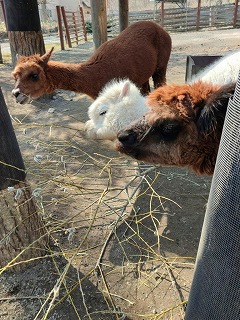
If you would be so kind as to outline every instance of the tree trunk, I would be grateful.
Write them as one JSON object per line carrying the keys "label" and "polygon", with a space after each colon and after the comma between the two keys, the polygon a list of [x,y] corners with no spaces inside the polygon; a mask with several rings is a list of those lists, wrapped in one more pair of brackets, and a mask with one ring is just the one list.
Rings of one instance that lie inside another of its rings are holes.
{"label": "tree trunk", "polygon": [[12,62],[14,67],[16,63],[16,54],[24,55],[28,55],[36,53],[43,54],[45,53],[45,48],[41,29],[39,13],[37,0],[26,0],[22,1],[10,0],[4,0],[5,12],[6,16],[7,28],[10,45],[12,56]]}
{"label": "tree trunk", "polygon": [[33,54],[38,53],[42,56],[45,52],[45,47],[43,39],[42,32],[30,31],[8,31],[8,36],[10,44],[12,58],[12,62],[13,66],[15,66],[17,61],[16,55],[18,54],[28,56]]}
{"label": "tree trunk", "polygon": [[91,7],[92,25],[93,39],[95,47],[96,50],[100,45],[106,41],[107,41],[107,19],[106,4],[106,0],[99,0],[97,1],[91,0]]}
{"label": "tree trunk", "polygon": [[[10,189],[2,190],[0,194],[0,268],[7,269],[13,264],[17,262],[27,262],[29,259],[41,256],[45,253],[45,246],[47,242],[46,234],[33,199],[29,185],[25,182],[21,182]],[[19,269],[27,266],[27,263],[17,265],[14,269]]]}
{"label": "tree trunk", "polygon": [[29,187],[25,180],[26,175],[23,161],[18,144],[4,98],[0,89],[0,191],[0,265],[3,269],[7,268],[12,264],[16,262],[28,260],[32,258],[36,258],[44,254],[45,248],[45,244],[47,244],[47,239],[43,224],[38,214],[34,200]]}

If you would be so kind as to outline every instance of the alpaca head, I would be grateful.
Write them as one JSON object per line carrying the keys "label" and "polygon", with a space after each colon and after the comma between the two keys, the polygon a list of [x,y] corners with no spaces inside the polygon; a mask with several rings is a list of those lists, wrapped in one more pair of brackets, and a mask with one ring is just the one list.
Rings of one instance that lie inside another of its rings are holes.
{"label": "alpaca head", "polygon": [[107,84],[103,89],[96,100],[90,105],[88,112],[89,119],[86,123],[86,129],[88,137],[94,139],[99,139],[112,140],[116,139],[118,132],[130,123],[143,115],[148,109],[145,104],[145,98],[141,95],[139,90],[130,80],[126,79],[127,80],[114,80]]}
{"label": "alpaca head", "polygon": [[118,134],[118,139],[116,143],[117,150],[134,158],[151,163],[166,165],[185,166],[189,167],[199,174],[212,174],[214,170],[222,129],[229,98],[233,96],[235,84],[232,84],[221,87],[215,86],[205,83],[198,82],[192,85],[179,85],[165,86],[157,89],[149,95],[147,103],[150,107],[149,111],[140,119],[126,128]]}
{"label": "alpaca head", "polygon": [[15,87],[12,91],[12,94],[16,97],[16,101],[21,104],[27,103],[31,100],[38,98],[48,91],[49,84],[48,83],[45,72],[47,67],[47,64],[51,56],[53,49],[53,47],[49,52],[41,56],[37,54],[29,56],[21,56],[19,57],[16,65],[12,74],[15,80]]}

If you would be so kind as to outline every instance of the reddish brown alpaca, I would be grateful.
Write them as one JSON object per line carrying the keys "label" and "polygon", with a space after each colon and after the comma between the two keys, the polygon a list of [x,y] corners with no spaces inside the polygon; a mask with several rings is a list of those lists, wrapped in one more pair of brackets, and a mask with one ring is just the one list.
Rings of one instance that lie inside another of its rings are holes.
{"label": "reddish brown alpaca", "polygon": [[162,29],[159,25],[154,22],[148,21],[141,21],[131,25],[122,32],[116,38],[102,44],[90,58],[85,63],[73,64],[51,61],[49,61],[52,50],[41,57],[38,55],[34,55],[27,57],[24,56],[19,59],[13,73],[16,83],[13,93],[16,97],[18,102],[25,103],[32,99],[36,99],[44,94],[53,92],[56,89],[64,89],[84,93],[95,99],[103,86],[113,78],[128,78],[137,85],[141,89],[143,94],[147,94],[150,90],[149,83],[149,78],[152,77],[155,89],[166,82],[166,71],[171,49],[171,39],[168,33]]}
{"label": "reddish brown alpaca", "polygon": [[147,112],[144,117],[129,126],[123,131],[119,133],[116,146],[119,151],[137,159],[151,163],[166,165],[187,166],[199,174],[212,174],[214,170],[221,135],[229,98],[232,97],[235,89],[235,84],[226,85],[222,87],[201,82],[181,85],[167,85],[157,89],[150,94],[147,99],[150,108]]}

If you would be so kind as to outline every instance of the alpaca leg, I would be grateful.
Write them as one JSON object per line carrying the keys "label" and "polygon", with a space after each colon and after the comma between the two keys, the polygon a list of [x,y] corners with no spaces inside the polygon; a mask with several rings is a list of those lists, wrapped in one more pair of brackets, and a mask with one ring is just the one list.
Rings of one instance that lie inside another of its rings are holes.
{"label": "alpaca leg", "polygon": [[152,76],[153,81],[154,85],[154,87],[155,89],[166,84],[166,68],[162,68],[160,69],[156,69],[156,70]]}
{"label": "alpaca leg", "polygon": [[145,96],[149,94],[150,92],[150,88],[149,81],[146,82],[142,85],[140,90],[141,94]]}

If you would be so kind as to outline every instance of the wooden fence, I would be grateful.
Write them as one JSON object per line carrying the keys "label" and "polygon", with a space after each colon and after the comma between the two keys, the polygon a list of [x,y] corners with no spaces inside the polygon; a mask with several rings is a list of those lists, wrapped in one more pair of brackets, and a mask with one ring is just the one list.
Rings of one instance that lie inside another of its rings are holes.
{"label": "wooden fence", "polygon": [[65,40],[69,48],[72,48],[73,44],[74,44],[78,45],[79,43],[87,41],[87,37],[84,19],[83,11],[81,6],[79,6],[79,10],[75,12],[71,11],[66,11],[64,7],[65,6],[56,6],[58,21],[58,27],[61,46],[61,50],[64,50],[65,48],[64,44]]}
{"label": "wooden fence", "polygon": [[224,4],[220,5],[197,8],[185,8],[167,9],[161,8],[159,15],[159,21],[164,28],[169,31],[182,31],[199,30],[199,29],[215,27],[217,28],[224,27],[240,27],[240,18],[238,2],[234,4]]}
{"label": "wooden fence", "polygon": [[[142,20],[154,20],[159,23],[168,31],[176,32],[181,31],[190,31],[213,27],[217,28],[224,27],[229,27],[240,28],[240,14],[239,1],[235,0],[235,3],[224,4],[212,6],[208,6],[192,8],[188,7],[166,8],[164,6],[164,2],[159,3],[159,7],[156,11],[134,12],[129,12],[129,22],[131,23]],[[114,26],[112,36],[116,36],[119,32],[118,25],[118,16],[112,15],[108,17],[109,22],[111,21]]]}

